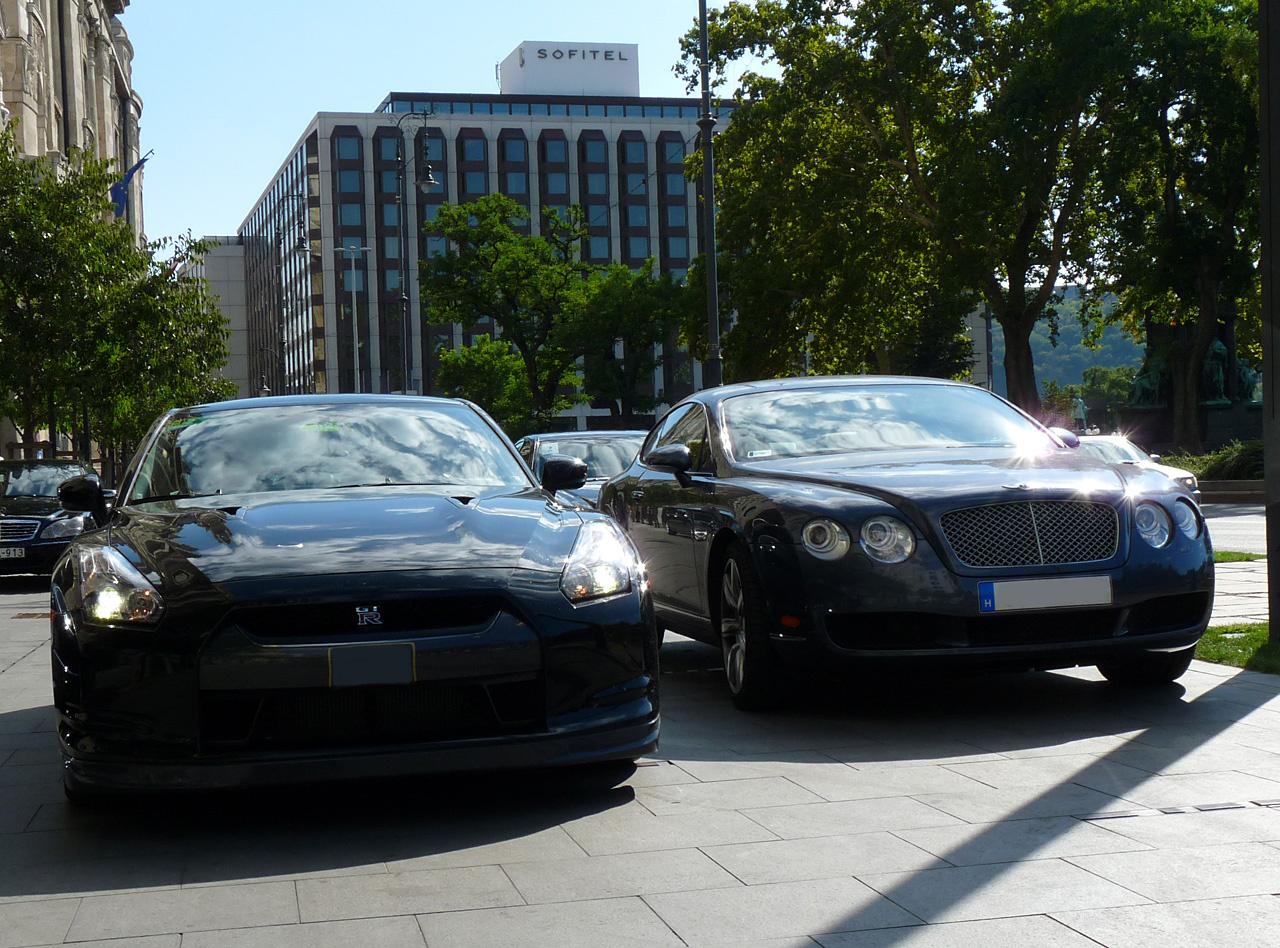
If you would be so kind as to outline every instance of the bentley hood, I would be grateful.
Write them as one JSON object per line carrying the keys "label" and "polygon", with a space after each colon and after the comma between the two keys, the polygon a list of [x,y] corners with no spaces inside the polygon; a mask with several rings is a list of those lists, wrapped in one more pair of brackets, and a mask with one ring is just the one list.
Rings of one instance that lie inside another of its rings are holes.
{"label": "bentley hood", "polygon": [[412,570],[528,568],[559,571],[573,543],[580,518],[549,502],[537,491],[470,497],[428,492],[417,488],[400,487],[240,495],[163,501],[122,509],[111,528],[111,543],[129,553],[140,567],[166,581],[194,570],[213,583],[258,579]]}

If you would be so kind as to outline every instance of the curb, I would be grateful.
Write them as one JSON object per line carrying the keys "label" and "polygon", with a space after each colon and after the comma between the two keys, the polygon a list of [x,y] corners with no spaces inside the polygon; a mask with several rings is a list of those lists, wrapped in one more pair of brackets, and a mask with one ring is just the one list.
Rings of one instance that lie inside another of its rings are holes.
{"label": "curb", "polygon": [[1246,503],[1263,504],[1265,500],[1265,480],[1200,480],[1198,485],[1202,495],[1202,503]]}

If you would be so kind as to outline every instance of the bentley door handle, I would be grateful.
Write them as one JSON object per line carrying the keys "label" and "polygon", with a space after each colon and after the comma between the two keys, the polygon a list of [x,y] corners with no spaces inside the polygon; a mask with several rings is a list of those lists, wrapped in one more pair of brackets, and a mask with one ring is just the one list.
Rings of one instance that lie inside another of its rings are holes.
{"label": "bentley door handle", "polygon": [[692,532],[693,539],[698,540],[705,540],[709,535],[709,531],[704,529],[694,529]]}

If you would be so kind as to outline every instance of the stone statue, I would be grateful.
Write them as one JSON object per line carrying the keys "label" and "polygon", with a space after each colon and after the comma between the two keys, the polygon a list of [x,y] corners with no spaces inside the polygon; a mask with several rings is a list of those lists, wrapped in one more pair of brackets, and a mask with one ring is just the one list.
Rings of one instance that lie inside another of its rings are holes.
{"label": "stone statue", "polygon": [[1169,372],[1166,359],[1158,353],[1147,357],[1141,369],[1131,384],[1130,397],[1130,404],[1135,407],[1144,408],[1164,407],[1167,403],[1167,399]]}
{"label": "stone statue", "polygon": [[1261,400],[1260,389],[1261,375],[1242,360],[1238,360],[1236,368],[1237,382],[1237,389],[1239,400],[1245,402],[1257,402]]}
{"label": "stone statue", "polygon": [[1215,339],[1208,350],[1203,363],[1201,404],[1228,404],[1225,385],[1228,354],[1226,346],[1219,340]]}

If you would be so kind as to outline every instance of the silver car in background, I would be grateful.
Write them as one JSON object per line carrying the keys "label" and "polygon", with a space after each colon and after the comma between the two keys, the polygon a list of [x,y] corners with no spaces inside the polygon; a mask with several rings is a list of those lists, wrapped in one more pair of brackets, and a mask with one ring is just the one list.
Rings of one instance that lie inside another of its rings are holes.
{"label": "silver car in background", "polygon": [[1196,502],[1200,503],[1202,499],[1196,476],[1188,470],[1159,463],[1161,459],[1159,455],[1151,455],[1121,435],[1081,435],[1079,450],[1111,463],[1130,464],[1158,471],[1187,488],[1193,495]]}

